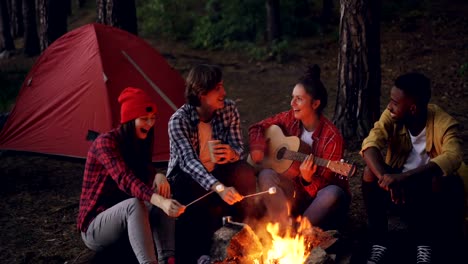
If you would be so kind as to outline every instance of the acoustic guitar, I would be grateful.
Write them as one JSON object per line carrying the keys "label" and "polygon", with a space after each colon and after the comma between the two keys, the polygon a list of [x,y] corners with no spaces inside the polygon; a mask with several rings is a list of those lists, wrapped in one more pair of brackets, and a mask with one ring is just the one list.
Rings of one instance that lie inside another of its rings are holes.
{"label": "acoustic guitar", "polygon": [[[270,168],[280,174],[291,176],[289,170],[295,161],[302,162],[308,155],[311,151],[310,147],[295,136],[290,136],[286,137],[283,133],[280,127],[276,125],[271,125],[265,132],[265,136],[267,144],[267,151],[261,165],[255,164],[249,154],[248,163],[255,167],[261,166],[263,168]],[[354,175],[356,171],[356,165],[346,163],[342,161],[333,161],[317,157],[314,156],[314,163],[319,166],[325,167],[338,174],[341,175],[340,178],[350,177]]]}

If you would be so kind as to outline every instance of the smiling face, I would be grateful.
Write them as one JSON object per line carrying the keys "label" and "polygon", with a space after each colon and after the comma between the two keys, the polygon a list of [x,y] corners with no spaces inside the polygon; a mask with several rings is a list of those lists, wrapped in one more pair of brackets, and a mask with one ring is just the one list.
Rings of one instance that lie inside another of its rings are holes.
{"label": "smiling face", "polygon": [[387,106],[387,108],[390,112],[392,119],[397,122],[408,122],[411,118],[412,114],[414,114],[416,107],[412,99],[405,95],[403,91],[394,86],[391,90],[390,97],[390,101]]}
{"label": "smiling face", "polygon": [[210,111],[208,112],[213,112],[224,107],[224,102],[226,95],[226,94],[223,83],[222,81],[217,84],[215,88],[204,95],[201,95],[200,98],[201,107]]}
{"label": "smiling face", "polygon": [[316,110],[320,104],[320,100],[314,100],[305,90],[303,85],[297,84],[294,88],[292,93],[291,106],[294,111],[294,117],[304,123],[306,121],[312,121],[312,119],[316,119],[318,116]]}
{"label": "smiling face", "polygon": [[154,113],[149,113],[149,114],[135,119],[135,129],[136,129],[135,133],[137,137],[138,138],[143,140],[147,138],[149,130],[152,128],[155,123],[156,118],[156,114]]}

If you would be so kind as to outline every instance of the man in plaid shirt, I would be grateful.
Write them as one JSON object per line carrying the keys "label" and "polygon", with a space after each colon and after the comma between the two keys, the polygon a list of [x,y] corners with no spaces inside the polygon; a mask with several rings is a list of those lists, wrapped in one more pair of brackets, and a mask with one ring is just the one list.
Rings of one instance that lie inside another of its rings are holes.
{"label": "man in plaid shirt", "polygon": [[[267,209],[267,214],[271,220],[279,222],[281,227],[286,228],[290,222],[290,213],[303,215],[308,218],[312,225],[324,228],[335,228],[346,213],[349,204],[350,196],[348,181],[339,179],[335,174],[327,168],[314,166],[312,154],[301,163],[295,161],[285,175],[281,175],[271,169],[263,169],[259,175],[259,186],[261,191],[265,191],[272,187],[276,187],[277,191],[275,195],[263,196]],[[264,135],[266,129],[273,125],[278,125],[287,136],[297,136],[305,143],[311,147],[311,153],[315,156],[329,160],[341,160],[343,153],[343,140],[337,128],[327,118],[323,116],[322,111],[327,103],[327,92],[320,79],[320,68],[315,65],[308,68],[307,72],[297,83],[292,92],[291,110],[276,115],[251,126],[249,132],[251,157],[253,161],[258,163],[262,161],[266,147],[266,139]]]}
{"label": "man in plaid shirt", "polygon": [[[176,229],[176,247],[178,252],[184,252],[183,256],[178,257],[182,263],[194,263],[201,255],[209,253],[212,234],[221,226],[221,216],[229,214],[241,221],[255,210],[254,199],[247,199],[241,202],[243,195],[254,193],[256,189],[256,181],[254,169],[244,161],[240,160],[244,157],[244,148],[241,135],[239,114],[234,102],[227,99],[220,68],[212,65],[199,65],[190,70],[187,79],[186,95],[187,103],[175,112],[169,122],[170,152],[170,159],[167,173],[175,198],[183,204],[187,204],[211,190],[219,194],[209,196],[189,207],[185,214],[178,218]],[[213,147],[212,157],[207,143],[212,140],[218,140],[222,142]],[[236,207],[227,207],[234,204]]]}

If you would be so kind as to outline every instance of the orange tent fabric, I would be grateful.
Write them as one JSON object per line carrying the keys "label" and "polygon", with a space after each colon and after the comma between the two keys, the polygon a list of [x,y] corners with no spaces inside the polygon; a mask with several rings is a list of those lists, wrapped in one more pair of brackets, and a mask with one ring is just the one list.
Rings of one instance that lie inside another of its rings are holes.
{"label": "orange tent fabric", "polygon": [[125,87],[132,86],[144,89],[158,105],[158,111],[155,132],[155,141],[153,161],[167,161],[169,157],[169,145],[167,124],[170,117],[184,102],[184,81],[180,74],[170,66],[160,54],[141,38],[116,28],[99,24],[89,24],[72,31],[55,41],[38,59],[24,81],[13,109],[0,134],[0,149],[25,151],[85,158],[91,143],[87,138],[89,131],[101,133],[118,126],[120,121],[120,107],[117,100],[119,94]]}

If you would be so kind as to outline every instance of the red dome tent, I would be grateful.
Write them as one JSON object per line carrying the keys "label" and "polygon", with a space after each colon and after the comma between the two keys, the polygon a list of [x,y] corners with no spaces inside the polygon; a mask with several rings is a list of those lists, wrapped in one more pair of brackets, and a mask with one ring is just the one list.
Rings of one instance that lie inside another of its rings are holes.
{"label": "red dome tent", "polygon": [[24,151],[85,158],[91,143],[87,138],[92,131],[100,133],[105,132],[120,124],[120,108],[117,97],[124,88],[130,86],[142,88],[157,102],[158,110],[155,132],[155,143],[152,161],[167,161],[169,157],[169,145],[167,123],[174,111],[184,103],[184,81],[178,72],[172,68],[159,53],[141,38],[119,29],[99,24],[90,24],[71,31],[57,40],[40,56],[23,83],[14,107],[0,134],[0,149]]}

